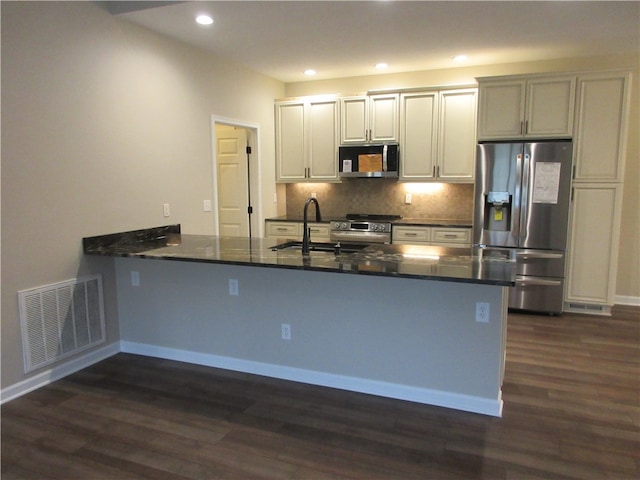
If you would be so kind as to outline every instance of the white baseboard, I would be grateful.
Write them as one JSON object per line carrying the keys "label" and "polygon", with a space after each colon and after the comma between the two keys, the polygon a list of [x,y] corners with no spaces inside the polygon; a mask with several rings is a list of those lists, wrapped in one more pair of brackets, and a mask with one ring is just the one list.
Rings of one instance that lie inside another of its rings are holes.
{"label": "white baseboard", "polygon": [[252,361],[203,353],[194,352],[124,341],[120,343],[122,352],[172,360],[225,369],[327,387],[409,401],[500,417],[502,413],[503,402],[501,398],[491,399],[390,383],[367,379],[346,376]]}
{"label": "white baseboard", "polygon": [[120,343],[112,343],[96,350],[93,350],[86,354],[55,366],[39,373],[22,381],[0,390],[0,405],[46,385],[114,355],[120,352]]}
{"label": "white baseboard", "polygon": [[636,306],[640,306],[640,297],[617,295],[616,294],[615,300],[615,304],[617,305]]}

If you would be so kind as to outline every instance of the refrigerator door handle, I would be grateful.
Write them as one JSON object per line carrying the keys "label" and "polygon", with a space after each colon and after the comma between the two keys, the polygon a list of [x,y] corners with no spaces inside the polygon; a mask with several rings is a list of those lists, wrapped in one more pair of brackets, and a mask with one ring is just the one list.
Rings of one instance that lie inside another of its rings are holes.
{"label": "refrigerator door handle", "polygon": [[534,252],[517,252],[516,255],[518,258],[527,259],[562,259],[564,256],[564,254],[560,253]]}
{"label": "refrigerator door handle", "polygon": [[529,199],[531,194],[530,189],[532,157],[531,153],[531,144],[525,144],[522,159],[521,175],[520,204],[519,233],[518,235],[520,247],[523,243],[529,236],[527,219],[529,215]]}
{"label": "refrigerator door handle", "polygon": [[558,286],[562,285],[562,281],[558,280],[538,278],[530,278],[519,276],[515,279],[516,286]]}

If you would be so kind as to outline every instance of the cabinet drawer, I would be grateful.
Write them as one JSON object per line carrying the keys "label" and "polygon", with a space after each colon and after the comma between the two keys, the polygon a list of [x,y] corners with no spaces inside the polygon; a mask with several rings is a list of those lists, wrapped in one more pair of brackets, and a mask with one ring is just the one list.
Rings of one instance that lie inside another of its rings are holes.
{"label": "cabinet drawer", "polygon": [[470,237],[471,233],[470,229],[457,228],[453,229],[434,227],[433,226],[431,234],[431,241],[435,243],[445,243],[466,244],[470,244]]}
{"label": "cabinet drawer", "polygon": [[[313,241],[318,241],[321,239],[329,239],[329,224],[323,224],[311,223],[308,225],[311,231],[311,236]],[[303,224],[300,224],[300,231],[303,235]]]}
{"label": "cabinet drawer", "polygon": [[422,244],[430,242],[430,227],[423,228],[417,227],[406,227],[400,226],[396,227],[394,226],[392,230],[392,243],[401,244]]}
{"label": "cabinet drawer", "polygon": [[298,223],[292,222],[267,222],[267,236],[276,237],[296,238],[299,236],[298,229]]}

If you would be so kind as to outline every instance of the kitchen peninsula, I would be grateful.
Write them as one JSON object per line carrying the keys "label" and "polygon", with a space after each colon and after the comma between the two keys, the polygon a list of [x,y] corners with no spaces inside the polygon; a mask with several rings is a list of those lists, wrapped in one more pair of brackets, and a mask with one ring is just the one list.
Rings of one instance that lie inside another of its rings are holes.
{"label": "kitchen peninsula", "polygon": [[[84,254],[114,256],[122,351],[171,359],[498,416],[502,410],[501,388],[504,366],[508,288],[514,282],[512,259],[480,257],[474,249],[403,245],[374,245],[354,253],[315,251],[303,257],[298,249],[273,249],[274,239],[230,238],[181,234],[179,224],[83,239]],[[283,339],[283,325],[288,326],[289,339]]]}

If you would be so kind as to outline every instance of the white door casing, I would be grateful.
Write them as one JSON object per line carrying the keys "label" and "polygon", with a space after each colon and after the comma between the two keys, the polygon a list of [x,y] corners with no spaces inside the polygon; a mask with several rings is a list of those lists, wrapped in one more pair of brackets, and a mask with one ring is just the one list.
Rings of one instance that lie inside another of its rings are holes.
{"label": "white door casing", "polygon": [[[238,215],[244,215],[247,233],[242,236],[248,236],[249,227],[247,210],[248,204],[246,199],[250,193],[253,212],[251,216],[251,234],[255,237],[263,237],[262,216],[262,197],[260,147],[259,143],[260,133],[258,124],[235,119],[211,115],[212,146],[212,211],[214,218],[214,235],[218,236],[231,235],[235,228],[240,233],[240,227],[227,226],[223,228],[222,223],[236,223],[223,216],[231,211],[227,208],[237,202],[229,201],[227,192],[219,192],[221,174],[228,179],[233,169],[228,165],[219,168],[219,163],[225,164],[228,153],[222,153],[219,160],[218,145],[218,136],[224,138],[226,134],[217,134],[218,126],[227,127],[235,127],[244,131],[246,141],[236,148],[240,150],[245,173],[247,168],[247,156],[245,146],[249,143],[252,152],[249,157],[250,176],[243,176],[235,171],[233,175],[238,181],[242,180],[242,185],[235,194],[240,195],[246,200]],[[230,141],[224,140],[224,152],[230,151]],[[229,128],[221,131],[228,132]]]}

